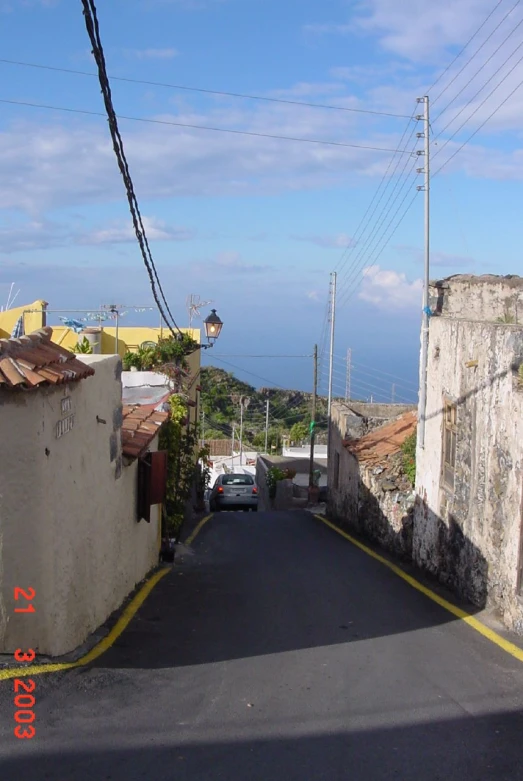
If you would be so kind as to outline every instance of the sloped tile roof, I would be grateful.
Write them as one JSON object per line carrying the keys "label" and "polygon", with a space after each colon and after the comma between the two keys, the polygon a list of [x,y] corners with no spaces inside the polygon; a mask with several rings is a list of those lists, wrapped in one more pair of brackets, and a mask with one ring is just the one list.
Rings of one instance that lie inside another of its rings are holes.
{"label": "sloped tile roof", "polygon": [[393,421],[386,424],[357,440],[345,440],[343,444],[357,457],[360,462],[369,465],[376,464],[399,452],[404,442],[416,429],[417,421],[417,411],[409,411]]}
{"label": "sloped tile roof", "polygon": [[75,354],[51,341],[53,332],[51,327],[46,327],[20,338],[0,339],[0,387],[26,390],[36,388],[42,385],[55,385],[75,382],[95,374],[94,369],[78,359]]}
{"label": "sloped tile roof", "polygon": [[122,440],[122,452],[124,456],[132,459],[137,458],[145,452],[156,435],[157,435],[162,424],[166,422],[169,416],[168,412],[156,411],[150,407],[140,406],[123,406],[123,419],[121,436]]}

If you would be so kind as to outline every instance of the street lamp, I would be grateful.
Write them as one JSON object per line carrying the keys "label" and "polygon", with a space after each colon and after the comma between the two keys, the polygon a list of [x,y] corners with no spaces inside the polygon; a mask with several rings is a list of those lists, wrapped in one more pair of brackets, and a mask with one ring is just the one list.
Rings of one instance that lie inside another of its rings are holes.
{"label": "street lamp", "polygon": [[219,336],[223,326],[223,324],[215,309],[212,309],[211,313],[204,321],[206,336],[209,343],[206,345],[201,345],[202,349],[207,349],[213,346],[214,343]]}

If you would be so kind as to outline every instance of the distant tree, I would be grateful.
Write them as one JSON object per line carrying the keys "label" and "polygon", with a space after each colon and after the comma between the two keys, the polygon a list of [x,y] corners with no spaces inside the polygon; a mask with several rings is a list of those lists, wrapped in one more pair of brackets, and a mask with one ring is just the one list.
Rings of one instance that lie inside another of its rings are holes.
{"label": "distant tree", "polygon": [[308,426],[303,422],[301,421],[296,423],[291,427],[290,432],[290,438],[292,442],[296,443],[300,443],[307,438],[308,434]]}

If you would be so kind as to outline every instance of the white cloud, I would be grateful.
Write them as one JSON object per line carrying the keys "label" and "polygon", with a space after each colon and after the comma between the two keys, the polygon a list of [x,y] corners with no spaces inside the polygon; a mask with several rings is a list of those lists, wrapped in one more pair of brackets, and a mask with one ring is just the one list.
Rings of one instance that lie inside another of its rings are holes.
{"label": "white cloud", "polygon": [[[492,0],[439,0],[438,4],[430,0],[411,0],[407,3],[399,3],[395,0],[367,0],[364,13],[355,19],[355,25],[365,32],[378,35],[382,46],[386,49],[409,59],[426,62],[428,57],[436,57],[452,46],[464,43],[479,26],[493,7]],[[504,11],[500,11],[497,20],[502,17]]]}
{"label": "white cloud", "polygon": [[[348,175],[383,175],[390,156],[369,150],[316,144],[160,125],[145,125],[121,120],[120,125],[131,173],[139,199],[181,196],[271,194],[289,191],[317,189],[346,182]],[[19,208],[39,217],[42,210],[67,205],[110,202],[121,198],[124,191],[114,154],[103,119],[81,123],[75,117],[71,125],[45,122],[40,119],[19,121],[0,133],[0,208]],[[324,139],[395,149],[401,133],[379,134],[363,130],[362,117],[346,112],[330,112],[277,104],[252,107],[217,106],[206,114],[188,113],[162,115],[154,118],[165,121],[219,127],[300,138]]]}
{"label": "white cloud", "polygon": [[358,293],[358,298],[373,304],[381,309],[393,311],[411,309],[417,306],[421,308],[421,300],[423,285],[421,278],[410,282],[404,273],[391,270],[382,269],[377,265],[363,269],[362,290]]}
{"label": "white cloud", "polygon": [[348,235],[344,233],[333,235],[317,236],[295,236],[294,238],[297,240],[310,242],[323,248],[344,249],[355,246],[356,242]]}
{"label": "white cloud", "polygon": [[[34,220],[21,223],[14,226],[0,226],[0,254],[7,255],[22,251],[39,250],[78,245],[100,245],[133,242],[137,242],[130,216],[129,220],[90,231],[86,231],[78,225],[65,225],[47,220]],[[184,241],[192,239],[195,233],[188,228],[168,226],[161,221],[154,218],[142,217],[148,241]]]}
{"label": "white cloud", "polygon": [[149,48],[145,49],[140,49],[126,50],[125,53],[130,56],[143,60],[145,59],[160,60],[171,59],[177,57],[180,53],[174,48]]}
{"label": "white cloud", "polygon": [[[137,241],[133,225],[129,216],[129,221],[125,223],[118,223],[112,226],[80,236],[80,243],[87,244],[97,244],[120,243]],[[185,241],[193,238],[194,234],[190,229],[167,226],[164,222],[153,218],[144,217],[142,219],[148,240],[153,241]]]}

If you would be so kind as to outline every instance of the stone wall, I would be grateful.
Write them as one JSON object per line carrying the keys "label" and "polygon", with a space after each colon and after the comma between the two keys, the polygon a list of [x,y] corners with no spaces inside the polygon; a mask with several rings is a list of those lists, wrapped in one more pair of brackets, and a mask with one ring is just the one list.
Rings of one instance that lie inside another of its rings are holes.
{"label": "stone wall", "polygon": [[[345,438],[347,414],[343,404],[332,404],[331,412],[332,418],[328,481],[329,486],[327,508],[328,515],[345,526],[376,541],[380,545],[409,559],[412,554],[412,537],[414,494],[412,486],[403,474],[401,453],[383,460],[383,464],[371,466],[362,463],[342,444]],[[412,407],[401,406],[401,414]],[[395,409],[397,405],[386,405]]]}
{"label": "stone wall", "polygon": [[403,473],[402,466],[402,453],[395,455],[379,466],[371,466],[361,465],[358,512],[358,524],[361,532],[375,540],[378,544],[404,558],[412,559],[413,529],[413,520],[415,496],[413,488]]}
{"label": "stone wall", "polygon": [[415,408],[415,405],[410,404],[382,403],[373,403],[355,402],[351,401],[345,403],[345,406],[359,415],[365,418],[379,420],[383,422],[399,416],[410,410]]}
{"label": "stone wall", "polygon": [[520,276],[472,275],[456,275],[447,279],[431,282],[429,292],[432,310],[438,314],[457,319],[474,320],[484,322],[495,322],[500,318],[511,318],[511,322],[523,323],[523,280]]}
{"label": "stone wall", "polygon": [[[428,366],[427,413],[425,448],[417,451],[417,501],[415,513],[413,553],[415,562],[433,573],[467,599],[481,607],[487,604],[495,605],[503,613],[506,623],[519,631],[523,631],[523,612],[517,595],[521,537],[521,510],[523,467],[523,394],[519,388],[516,368],[523,361],[523,329],[517,326],[453,319],[444,316],[431,318]],[[444,426],[443,413],[445,398],[455,403],[457,411],[456,457],[453,490],[444,486],[442,463]],[[456,295],[452,307],[457,310],[458,299]],[[478,300],[487,293],[478,291]]]}

